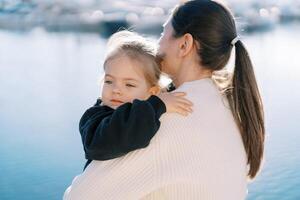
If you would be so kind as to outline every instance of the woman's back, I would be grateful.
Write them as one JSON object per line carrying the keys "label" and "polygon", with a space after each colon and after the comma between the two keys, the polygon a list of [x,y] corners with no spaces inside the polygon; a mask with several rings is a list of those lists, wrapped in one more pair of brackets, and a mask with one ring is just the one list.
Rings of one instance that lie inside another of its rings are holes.
{"label": "woman's back", "polygon": [[161,128],[153,140],[153,148],[157,150],[157,171],[160,184],[167,186],[149,195],[146,199],[159,195],[163,195],[164,199],[244,199],[246,194],[247,166],[246,154],[244,150],[243,142],[231,112],[228,106],[227,100],[223,98],[213,80],[208,78],[191,82],[187,82],[175,91],[182,91],[187,92],[189,98],[194,104],[193,108],[194,112],[187,117],[176,115],[167,114],[162,117]]}

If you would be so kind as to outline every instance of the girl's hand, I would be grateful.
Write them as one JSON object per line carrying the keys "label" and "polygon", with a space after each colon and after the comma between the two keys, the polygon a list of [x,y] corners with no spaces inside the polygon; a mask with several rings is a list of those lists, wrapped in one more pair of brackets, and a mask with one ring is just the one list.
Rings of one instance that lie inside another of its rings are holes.
{"label": "girl's hand", "polygon": [[186,97],[186,93],[182,92],[174,92],[172,93],[164,92],[157,95],[165,104],[167,109],[168,114],[169,113],[176,113],[186,116],[193,111],[192,110],[193,103],[184,97],[185,95]]}

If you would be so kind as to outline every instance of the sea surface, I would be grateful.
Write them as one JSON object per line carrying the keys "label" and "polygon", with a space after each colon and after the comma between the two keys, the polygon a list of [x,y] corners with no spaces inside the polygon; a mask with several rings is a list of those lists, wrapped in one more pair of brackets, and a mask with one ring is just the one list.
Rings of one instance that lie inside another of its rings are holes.
{"label": "sea surface", "polygon": [[[71,183],[73,177],[82,171],[85,161],[78,128],[78,121],[85,110],[94,103],[100,91],[99,80],[103,71],[102,64],[106,49],[105,45],[107,40],[96,34],[50,33],[46,32],[41,29],[36,29],[30,32],[18,32],[0,31],[0,200],[32,200],[39,199],[48,200],[61,199],[64,191]],[[255,69],[265,106],[267,135],[265,157],[263,169],[256,179],[249,184],[249,192],[247,200],[296,200],[300,199],[300,84],[300,23],[280,25],[271,31],[242,36],[242,40],[249,50]]]}

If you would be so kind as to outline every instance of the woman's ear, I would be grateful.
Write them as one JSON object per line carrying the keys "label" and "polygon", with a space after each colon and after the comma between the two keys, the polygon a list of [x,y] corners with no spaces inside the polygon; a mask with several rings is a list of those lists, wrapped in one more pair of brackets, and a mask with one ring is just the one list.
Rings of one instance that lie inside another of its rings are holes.
{"label": "woman's ear", "polygon": [[160,93],[161,89],[159,86],[154,86],[149,89],[149,93],[152,95],[156,95]]}
{"label": "woman's ear", "polygon": [[189,54],[193,48],[194,42],[193,36],[189,33],[187,33],[183,35],[181,39],[180,46],[180,56],[183,57]]}

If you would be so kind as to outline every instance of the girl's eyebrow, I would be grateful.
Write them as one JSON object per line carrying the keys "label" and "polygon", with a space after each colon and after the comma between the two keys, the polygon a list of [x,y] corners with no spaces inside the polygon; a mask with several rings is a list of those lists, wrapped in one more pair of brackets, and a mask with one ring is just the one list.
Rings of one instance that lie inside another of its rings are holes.
{"label": "girl's eyebrow", "polygon": [[113,76],[109,74],[105,74],[105,77],[110,77],[115,78]]}
{"label": "girl's eyebrow", "polygon": [[[137,82],[139,81],[133,78],[123,78],[123,80],[128,81],[133,81]],[[113,78],[115,77],[109,74],[105,74],[105,77],[109,77]]]}

